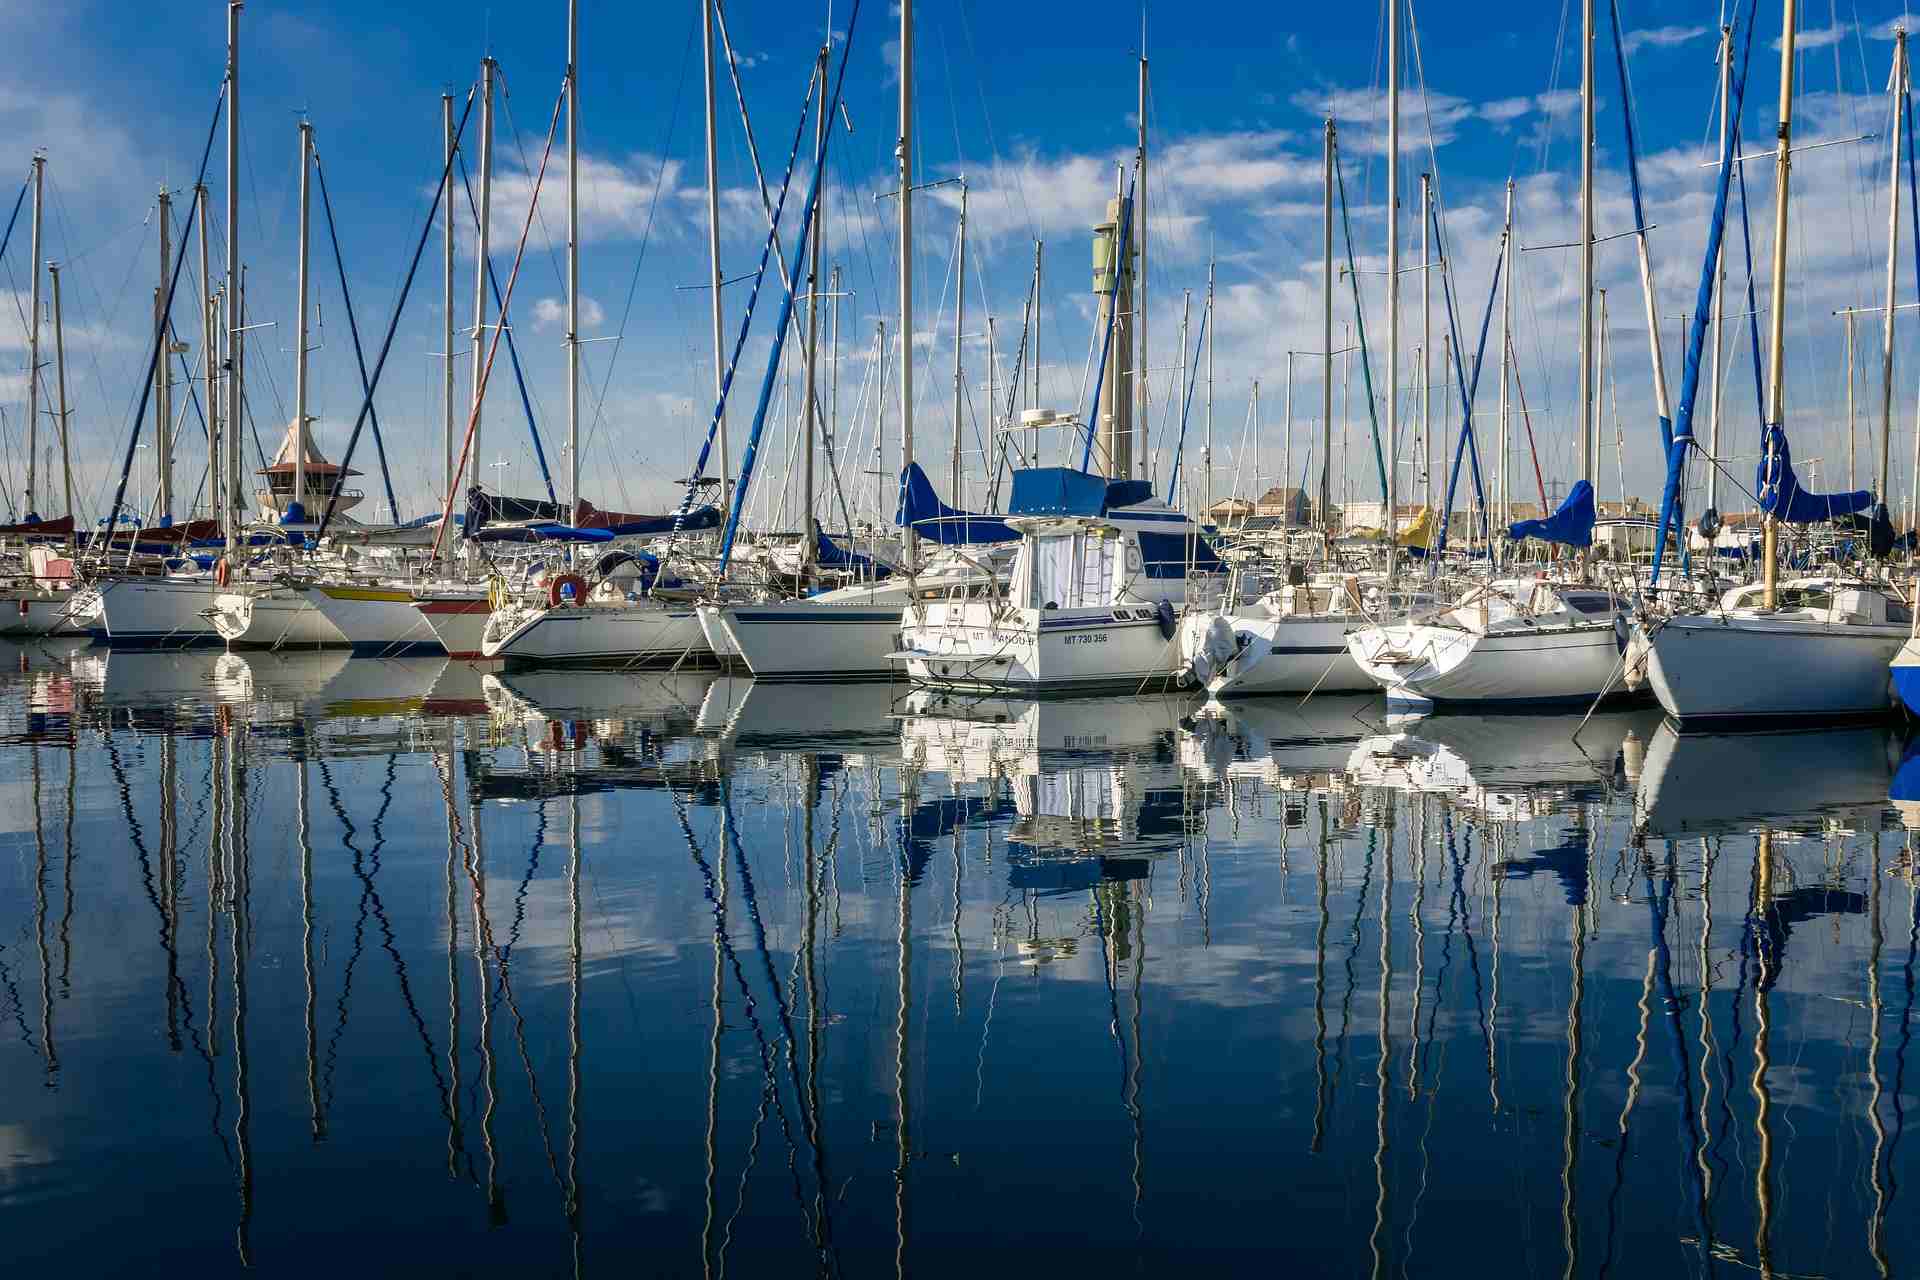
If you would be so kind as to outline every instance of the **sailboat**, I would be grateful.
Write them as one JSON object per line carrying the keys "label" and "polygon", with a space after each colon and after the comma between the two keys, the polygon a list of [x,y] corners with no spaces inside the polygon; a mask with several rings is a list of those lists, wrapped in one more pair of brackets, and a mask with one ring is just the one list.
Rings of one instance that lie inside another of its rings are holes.
{"label": "sailboat", "polygon": [[[1621,602],[1608,590],[1590,585],[1584,572],[1574,581],[1518,576],[1488,580],[1471,588],[1454,607],[1431,617],[1356,630],[1346,642],[1357,665],[1386,690],[1389,702],[1420,710],[1449,706],[1588,704],[1616,687],[1626,626]],[[1506,532],[1515,542],[1531,537],[1580,549],[1590,548],[1596,511],[1593,487],[1596,402],[1594,347],[1594,2],[1583,0],[1582,91],[1580,433],[1583,474],[1552,517],[1513,523]],[[1503,257],[1511,260],[1511,221],[1503,237]]]}
{"label": "sailboat", "polygon": [[[1689,729],[1744,721],[1784,721],[1879,716],[1891,709],[1888,665],[1910,636],[1911,615],[1902,601],[1884,584],[1838,577],[1806,577],[1780,582],[1777,550],[1779,524],[1807,524],[1865,510],[1874,502],[1868,491],[1818,496],[1799,487],[1785,432],[1785,317],[1795,30],[1793,0],[1787,0],[1782,52],[1770,320],[1770,378],[1766,426],[1756,485],[1763,517],[1763,582],[1727,592],[1712,612],[1643,617],[1640,628],[1646,644],[1648,681],[1666,712]],[[1696,314],[1680,420],[1676,425],[1663,504],[1661,550],[1674,516],[1675,499],[1691,438],[1690,411],[1704,321]],[[1723,168],[1705,272],[1711,272],[1724,218],[1732,140],[1721,150]]]}

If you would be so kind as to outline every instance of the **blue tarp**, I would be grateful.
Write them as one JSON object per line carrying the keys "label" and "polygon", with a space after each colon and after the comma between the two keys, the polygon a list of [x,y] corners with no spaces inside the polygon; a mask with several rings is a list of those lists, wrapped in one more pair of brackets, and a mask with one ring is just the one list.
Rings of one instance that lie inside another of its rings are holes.
{"label": "blue tarp", "polygon": [[916,463],[911,463],[902,471],[895,525],[912,525],[919,536],[946,545],[974,544],[1013,541],[1020,536],[1001,521],[950,507],[940,500],[924,470]]}
{"label": "blue tarp", "polygon": [[1208,539],[1195,530],[1187,533],[1158,533],[1142,531],[1137,534],[1140,541],[1145,571],[1149,578],[1184,578],[1190,573],[1223,573],[1225,568]]}
{"label": "blue tarp", "polygon": [[[592,527],[590,531],[604,530],[615,536],[657,535],[675,532],[676,515],[665,515],[640,517],[622,522],[612,522]],[[717,508],[709,504],[695,508],[679,519],[679,531],[711,530],[720,527],[721,515]],[[594,516],[603,518],[615,513],[593,512]]]}
{"label": "blue tarp", "polygon": [[1595,494],[1591,483],[1583,479],[1576,482],[1556,512],[1546,519],[1518,521],[1509,526],[1509,538],[1518,541],[1529,537],[1576,547],[1590,547],[1596,518]]}
{"label": "blue tarp", "polygon": [[1768,428],[1762,459],[1756,470],[1756,485],[1761,509],[1786,523],[1801,524],[1819,522],[1867,510],[1874,502],[1872,492],[1864,490],[1832,494],[1815,494],[1801,488],[1791,462],[1790,449],[1784,432],[1776,425]]}

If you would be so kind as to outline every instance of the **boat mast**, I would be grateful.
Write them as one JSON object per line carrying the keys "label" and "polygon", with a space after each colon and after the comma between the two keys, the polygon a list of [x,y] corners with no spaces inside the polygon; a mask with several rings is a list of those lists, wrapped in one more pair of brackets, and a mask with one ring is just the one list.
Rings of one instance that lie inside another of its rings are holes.
{"label": "boat mast", "polygon": [[[1776,202],[1769,312],[1770,342],[1767,427],[1771,452],[1771,429],[1779,429],[1784,420],[1784,321],[1789,216],[1791,128],[1794,79],[1794,54],[1797,18],[1797,0],[1784,0],[1779,109],[1776,151]],[[1777,607],[1778,568],[1777,561],[1778,520],[1771,511],[1763,517],[1763,609],[1771,610]]]}
{"label": "boat mast", "polygon": [[1389,0],[1388,37],[1388,64],[1387,249],[1387,443],[1384,532],[1387,544],[1387,581],[1390,595],[1397,556],[1397,525],[1400,253],[1399,240],[1400,80],[1400,0]]}
{"label": "boat mast", "polygon": [[1432,174],[1423,171],[1420,176],[1422,221],[1421,238],[1422,267],[1421,274],[1422,338],[1418,375],[1420,391],[1420,432],[1422,444],[1421,472],[1423,505],[1430,511],[1432,504],[1432,458],[1431,435],[1432,402],[1431,387],[1431,297],[1430,282],[1432,262],[1431,257],[1430,231],[1433,223]]}
{"label": "boat mast", "polygon": [[479,186],[474,306],[474,324],[471,345],[472,376],[470,397],[471,441],[466,478],[468,485],[479,486],[482,461],[482,398],[488,306],[487,286],[490,261],[490,225],[493,146],[493,107],[497,64],[490,55],[482,60],[481,130],[479,160]]}
{"label": "boat mast", "polygon": [[[1323,154],[1322,367],[1322,470],[1319,488],[1319,520],[1323,535],[1329,539],[1329,555],[1332,526],[1330,503],[1333,405],[1333,301],[1334,279],[1333,252],[1333,205],[1336,129],[1330,114],[1325,120]],[[1212,297],[1210,264],[1209,304]],[[1211,346],[1209,352],[1209,371],[1211,367]]]}
{"label": "boat mast", "polygon": [[217,518],[221,510],[222,481],[221,438],[218,400],[215,391],[217,376],[216,336],[219,331],[210,272],[207,219],[209,215],[208,190],[203,182],[194,188],[201,292],[200,311],[202,326],[202,360],[206,397],[209,484],[213,510]]}
{"label": "boat mast", "polygon": [[159,286],[155,293],[155,322],[159,355],[155,365],[155,443],[158,523],[163,526],[170,525],[173,509],[172,480],[172,382],[169,366],[172,352],[168,307],[171,278],[171,195],[163,185],[158,194]]}
{"label": "boat mast", "polygon": [[1594,423],[1595,395],[1593,372],[1594,303],[1594,218],[1593,205],[1595,118],[1594,89],[1594,1],[1583,0],[1582,27],[1582,126],[1580,216],[1581,222],[1580,383],[1580,440],[1581,478],[1591,483],[1594,477],[1595,459]]}
{"label": "boat mast", "polygon": [[1134,410],[1129,419],[1130,432],[1140,436],[1138,448],[1130,441],[1127,451],[1130,466],[1124,478],[1134,478],[1134,467],[1149,471],[1148,451],[1151,443],[1148,422],[1149,400],[1147,322],[1147,237],[1148,169],[1147,124],[1148,64],[1145,52],[1145,15],[1143,6],[1141,52],[1138,67],[1137,144],[1136,153],[1138,196],[1134,206],[1134,236],[1139,250],[1132,297],[1138,335],[1138,354],[1135,364]]}
{"label": "boat mast", "polygon": [[[455,491],[455,378],[454,367],[455,225],[454,204],[449,184],[449,194],[442,207],[443,265],[443,344],[444,364],[443,395],[443,424],[444,446],[443,475],[444,492],[450,496]],[[455,157],[455,142],[452,94],[442,93],[443,156],[450,183]]]}
{"label": "boat mast", "polygon": [[1889,458],[1892,423],[1896,282],[1902,197],[1900,178],[1900,164],[1904,142],[1901,97],[1907,72],[1907,33],[1902,29],[1896,31],[1891,85],[1892,127],[1888,236],[1883,323],[1882,380],[1882,427],[1877,490],[1883,502],[1890,492]]}
{"label": "boat mast", "polygon": [[1215,264],[1209,256],[1207,294],[1203,321],[1206,331],[1205,374],[1205,424],[1206,430],[1205,463],[1206,476],[1205,489],[1207,513],[1211,513],[1214,501],[1213,476],[1213,448],[1214,442],[1213,419],[1213,358],[1214,342],[1212,318],[1215,292]]}
{"label": "boat mast", "polygon": [[[801,506],[802,535],[800,569],[803,575],[814,566],[818,546],[814,531],[816,492],[815,464],[820,427],[816,392],[819,338],[819,287],[821,206],[817,201],[812,211],[806,281],[808,309],[805,357],[803,423],[803,496]],[[815,162],[823,161],[827,124],[826,118],[829,45],[823,44],[818,54],[815,77],[817,97],[815,143]],[[956,416],[956,467],[958,433]]]}
{"label": "boat mast", "polygon": [[[1506,184],[1505,209],[1502,240],[1502,341],[1498,419],[1499,446],[1499,466],[1497,480],[1498,523],[1503,527],[1511,522],[1511,488],[1508,477],[1511,448],[1510,423],[1510,394],[1512,347],[1512,295],[1514,182],[1510,177]],[[1549,513],[1541,511],[1543,518]]]}
{"label": "boat mast", "polygon": [[717,436],[722,510],[727,510],[731,471],[727,424],[722,392],[725,376],[725,367],[719,238],[719,195],[717,162],[714,49],[713,44],[714,0],[701,0],[705,83],[705,152],[709,263],[709,277],[714,393],[717,409]]}
{"label": "boat mast", "polygon": [[568,444],[568,519],[571,524],[579,519],[580,442],[579,437],[580,361],[579,338],[579,251],[578,50],[578,0],[568,0],[567,123],[567,315],[566,319]]}
{"label": "boat mast", "polygon": [[963,506],[962,480],[963,351],[964,333],[966,250],[967,185],[963,175],[959,182],[960,199],[956,247],[955,335],[953,381],[953,416],[954,430],[949,491],[951,503]]}
{"label": "boat mast", "polygon": [[43,195],[45,155],[36,154],[32,161],[33,199],[30,260],[33,264],[28,325],[28,417],[26,484],[24,495],[25,520],[35,520],[39,407],[39,355],[41,292],[39,268],[42,250]]}
{"label": "boat mast", "polygon": [[1294,426],[1293,419],[1294,384],[1293,380],[1294,352],[1288,351],[1287,356],[1287,376],[1284,412],[1283,445],[1282,451],[1283,469],[1279,484],[1285,509],[1282,515],[1283,528],[1291,525],[1291,507],[1285,501],[1286,488],[1291,477],[1291,445]]}
{"label": "boat mast", "polygon": [[47,267],[50,280],[54,331],[58,421],[64,489],[65,514],[70,521],[74,516],[71,456],[68,438],[69,412],[68,406],[59,264],[50,262]]}
{"label": "boat mast", "polygon": [[[1713,298],[1710,405],[1709,410],[1709,455],[1717,461],[1720,455],[1723,363],[1724,359],[1723,332],[1725,278],[1724,241],[1716,252]],[[1721,28],[1720,66],[1719,155],[1725,155],[1729,120],[1731,85],[1732,28],[1728,25]],[[1706,469],[1706,510],[1718,513],[1719,466],[1714,464]],[[1850,339],[1853,323],[1850,317],[1848,322]]]}
{"label": "boat mast", "polygon": [[[898,171],[898,296],[901,351],[899,375],[902,451],[902,475],[914,460],[912,372],[912,154],[913,0],[901,0],[899,47],[899,111],[896,156]],[[917,567],[917,534],[910,523],[904,531],[903,550],[909,577]]]}
{"label": "boat mast", "polygon": [[[226,321],[227,406],[225,417],[226,470],[228,489],[223,506],[229,555],[237,551],[241,533],[241,516],[235,500],[241,492],[239,445],[243,412],[240,370],[243,317],[241,309],[239,216],[238,212],[240,99],[239,21],[244,0],[230,0],[228,19],[228,71],[227,136],[228,196],[225,233],[228,257],[226,276]],[[117,513],[109,513],[109,520],[117,519]]]}
{"label": "boat mast", "polygon": [[291,500],[284,506],[282,523],[306,523],[307,474],[308,408],[309,402],[307,324],[309,293],[310,178],[312,167],[312,125],[303,119],[299,125],[300,157],[298,228],[296,312],[294,331],[295,362],[294,393],[294,433],[295,477]]}

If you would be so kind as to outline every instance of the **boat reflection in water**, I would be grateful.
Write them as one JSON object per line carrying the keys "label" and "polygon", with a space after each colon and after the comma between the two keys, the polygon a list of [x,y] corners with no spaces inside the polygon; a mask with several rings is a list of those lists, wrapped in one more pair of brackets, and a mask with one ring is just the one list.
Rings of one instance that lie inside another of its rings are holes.
{"label": "boat reflection in water", "polygon": [[[1019,1250],[1050,1270],[1176,1273],[1200,1252],[1232,1274],[1288,1266],[1307,1274],[1475,1275],[1908,1275],[1920,1264],[1920,1223],[1902,1195],[1920,1172],[1907,1124],[1920,922],[1912,855],[1920,771],[1882,730],[1681,738],[1643,715],[1436,717],[1402,726],[1374,698],[1002,700],[887,687],[762,685],[703,673],[525,672],[329,655],[112,653],[29,645],[0,664],[0,1080],[0,1226],[8,1254],[33,1272],[146,1272],[160,1253],[199,1269],[566,1272],[646,1269],[674,1275],[974,1275]],[[164,1231],[100,1231],[104,1204],[138,1204]]]}

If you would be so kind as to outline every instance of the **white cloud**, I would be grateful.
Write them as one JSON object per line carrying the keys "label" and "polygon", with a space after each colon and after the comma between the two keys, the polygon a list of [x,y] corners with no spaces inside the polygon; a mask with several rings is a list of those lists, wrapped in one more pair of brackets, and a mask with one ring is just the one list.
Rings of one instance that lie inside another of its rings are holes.
{"label": "white cloud", "polygon": [[[543,297],[534,304],[532,319],[534,330],[541,332],[556,330],[563,331],[566,317],[566,305],[563,298]],[[605,322],[604,308],[592,298],[583,294],[580,298],[580,321],[582,328],[581,338],[589,336],[591,331]]]}
{"label": "white cloud", "polygon": [[[1853,32],[1854,24],[1842,22],[1830,27],[1802,30],[1797,33],[1795,41],[1796,50],[1803,51],[1827,47],[1838,43]],[[1782,40],[1776,37],[1771,46],[1777,51],[1782,48]]]}
{"label": "white cloud", "polygon": [[1897,31],[1904,30],[1910,33],[1920,30],[1920,16],[1910,11],[1904,11],[1899,16],[1888,20],[1870,29],[1867,34],[1872,38],[1879,40],[1892,40]]}
{"label": "white cloud", "polygon": [[1706,25],[1689,26],[1669,25],[1659,27],[1639,29],[1626,33],[1622,42],[1625,52],[1630,55],[1645,47],[1667,47],[1679,45],[1706,34],[1710,30]]}

